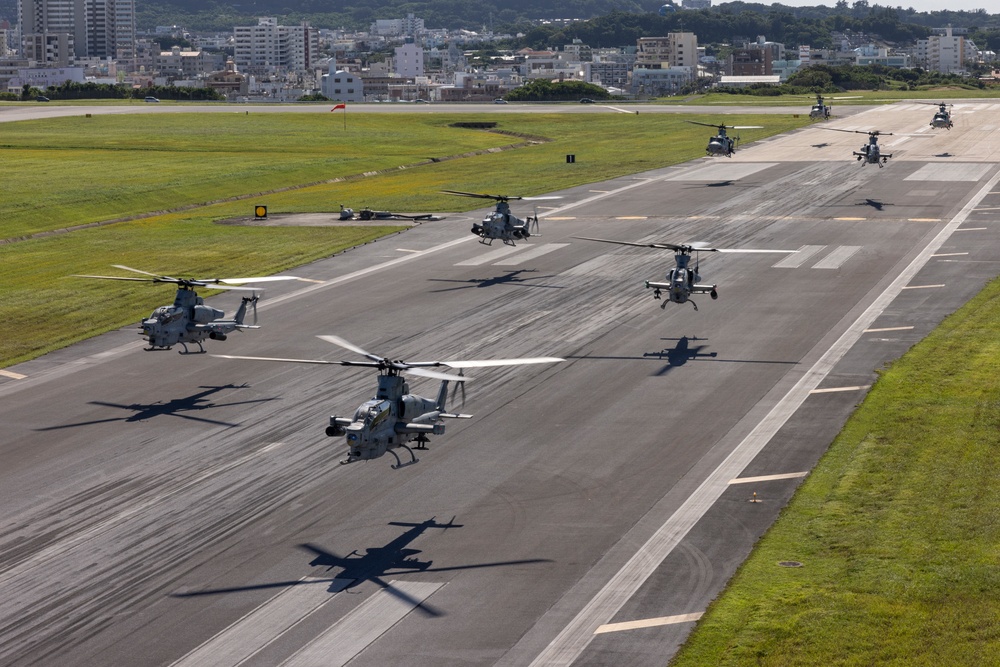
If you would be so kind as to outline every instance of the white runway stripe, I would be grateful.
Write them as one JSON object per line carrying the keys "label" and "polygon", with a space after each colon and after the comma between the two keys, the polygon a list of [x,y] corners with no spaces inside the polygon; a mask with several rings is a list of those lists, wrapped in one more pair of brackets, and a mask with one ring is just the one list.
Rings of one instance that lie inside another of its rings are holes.
{"label": "white runway stripe", "polygon": [[496,261],[505,256],[524,249],[532,247],[530,244],[523,244],[518,246],[508,246],[506,245],[484,253],[470,259],[456,263],[455,266],[477,266]]}
{"label": "white runway stripe", "polygon": [[257,653],[303,619],[321,607],[354,580],[347,579],[321,580],[306,577],[300,584],[290,586],[176,662],[170,667],[208,667],[237,665]]}
{"label": "white runway stripe", "polygon": [[756,483],[770,481],[792,479],[805,477],[809,474],[808,471],[803,471],[799,472],[778,474],[763,476],[740,478],[737,478],[730,480],[729,485],[735,484]]}
{"label": "white runway stripe", "polygon": [[638,620],[634,621],[606,624],[599,627],[595,630],[594,634],[599,634],[668,625],[698,621],[702,616],[704,612],[696,612],[694,613]]}
{"label": "white runway stripe", "polygon": [[567,243],[552,243],[550,244],[544,244],[533,247],[524,252],[494,263],[497,266],[511,266],[520,264],[559,249],[568,245]]}
{"label": "white runway stripe", "polygon": [[389,581],[390,586],[404,595],[395,595],[385,590],[380,590],[283,663],[281,667],[340,667],[346,664],[436,591],[445,584],[434,582],[411,582]]}
{"label": "white runway stripe", "polygon": [[773,265],[772,268],[797,268],[801,266],[812,257],[827,247],[824,245],[804,245],[795,253],[790,254]]}
{"label": "white runway stripe", "polygon": [[838,269],[849,259],[856,253],[861,250],[862,246],[839,246],[826,257],[813,265],[812,269]]}

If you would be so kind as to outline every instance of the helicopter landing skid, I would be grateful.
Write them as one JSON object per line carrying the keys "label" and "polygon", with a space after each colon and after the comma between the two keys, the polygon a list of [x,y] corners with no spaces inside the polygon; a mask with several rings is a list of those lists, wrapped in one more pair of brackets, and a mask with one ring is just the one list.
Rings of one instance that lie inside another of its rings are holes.
{"label": "helicopter landing skid", "polygon": [[[389,449],[388,453],[392,454],[397,461],[397,465],[391,465],[390,467],[395,470],[412,465],[419,462],[414,453],[407,445],[400,444],[400,447],[407,450],[411,457],[410,461],[403,463],[395,451]],[[426,447],[422,447],[422,449],[426,449]]]}
{"label": "helicopter landing skid", "polygon": [[185,355],[190,354],[203,354],[207,352],[204,350],[203,346],[200,342],[196,342],[200,350],[196,352],[190,352],[185,342],[180,342],[183,348],[183,351],[179,351],[179,354]]}
{"label": "helicopter landing skid", "polygon": [[480,243],[486,245],[491,246],[492,244],[493,238],[484,236],[480,236]]}

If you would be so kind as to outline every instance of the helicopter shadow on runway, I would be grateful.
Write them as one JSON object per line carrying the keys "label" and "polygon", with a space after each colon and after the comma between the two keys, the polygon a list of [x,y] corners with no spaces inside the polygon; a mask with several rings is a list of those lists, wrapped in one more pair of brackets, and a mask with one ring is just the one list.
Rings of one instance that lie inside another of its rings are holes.
{"label": "helicopter shadow on runway", "polygon": [[129,423],[142,421],[161,416],[172,416],[232,428],[240,425],[238,424],[184,413],[216,408],[266,402],[279,399],[275,398],[265,398],[221,403],[205,402],[208,396],[227,389],[246,389],[248,384],[238,385],[228,384],[220,386],[202,386],[198,388],[205,390],[180,399],[172,399],[164,403],[140,404],[136,403],[127,405],[100,401],[91,401],[87,404],[116,408],[133,411],[134,414],[124,417],[115,417],[40,428],[36,431],[47,431],[119,421]]}
{"label": "helicopter shadow on runway", "polygon": [[684,365],[692,360],[708,360],[717,362],[751,364],[777,364],[796,365],[798,361],[770,360],[723,359],[717,358],[717,352],[707,352],[701,351],[708,346],[704,344],[691,346],[691,341],[706,341],[706,338],[683,336],[679,338],[660,338],[666,341],[678,341],[673,348],[665,348],[657,352],[646,352],[641,356],[592,356],[572,357],[583,359],[648,360],[662,361],[665,357],[667,364],[651,375],[656,376],[664,376],[670,371]]}
{"label": "helicopter shadow on runway", "polygon": [[366,548],[363,555],[356,550],[343,557],[318,545],[307,543],[297,546],[316,557],[308,564],[313,567],[325,567],[327,572],[338,567],[341,571],[331,578],[303,579],[225,588],[209,589],[172,593],[171,597],[184,598],[233,593],[305,585],[328,584],[330,593],[335,594],[369,581],[376,584],[389,594],[412,606],[428,616],[436,617],[446,615],[443,611],[412,597],[385,580],[386,577],[418,573],[456,571],[471,569],[552,562],[548,559],[530,559],[432,568],[433,560],[421,560],[416,557],[422,550],[409,548],[410,543],[430,528],[444,529],[464,527],[460,524],[454,524],[455,516],[447,523],[438,523],[434,517],[419,523],[399,522],[392,521],[387,524],[409,528],[383,547]]}
{"label": "helicopter shadow on runway", "polygon": [[555,277],[553,275],[522,277],[518,274],[537,272],[537,269],[518,269],[508,271],[498,276],[487,278],[475,278],[465,280],[431,278],[427,280],[437,282],[464,283],[460,286],[435,290],[431,292],[444,292],[472,288],[485,288],[500,285],[517,285],[531,287],[540,287],[554,289],[563,289],[563,286],[548,285],[533,283],[528,281]]}

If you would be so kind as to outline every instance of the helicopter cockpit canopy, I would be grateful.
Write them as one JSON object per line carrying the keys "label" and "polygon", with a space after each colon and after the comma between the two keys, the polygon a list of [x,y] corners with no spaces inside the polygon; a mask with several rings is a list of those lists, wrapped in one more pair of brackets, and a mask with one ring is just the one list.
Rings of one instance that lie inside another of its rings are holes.
{"label": "helicopter cockpit canopy", "polygon": [[391,405],[390,401],[371,400],[359,406],[354,416],[354,422],[363,422],[366,426],[372,427],[386,418],[389,414]]}
{"label": "helicopter cockpit canopy", "polygon": [[184,308],[171,305],[169,306],[162,306],[155,309],[148,319],[155,320],[161,324],[166,325],[183,317],[184,313]]}

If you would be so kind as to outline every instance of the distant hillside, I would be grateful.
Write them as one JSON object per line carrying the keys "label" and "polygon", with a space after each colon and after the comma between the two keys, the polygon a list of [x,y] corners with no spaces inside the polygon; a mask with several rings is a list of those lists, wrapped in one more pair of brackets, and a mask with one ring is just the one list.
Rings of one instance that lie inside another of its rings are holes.
{"label": "distant hillside", "polygon": [[570,18],[587,19],[618,11],[641,13],[658,11],[664,0],[500,0],[482,2],[471,0],[243,0],[236,3],[210,0],[137,0],[137,22],[141,28],[176,24],[199,30],[224,30],[238,24],[246,25],[260,16],[276,16],[286,23],[308,20],[314,27],[364,29],[377,19],[404,18],[409,12],[423,19],[427,28],[470,29],[480,30],[485,26],[511,26],[546,18]]}

